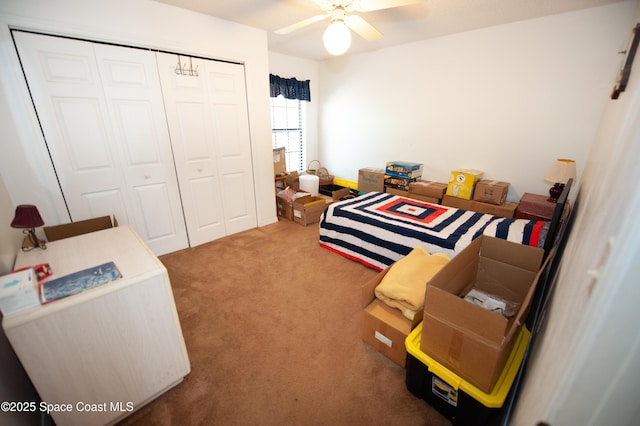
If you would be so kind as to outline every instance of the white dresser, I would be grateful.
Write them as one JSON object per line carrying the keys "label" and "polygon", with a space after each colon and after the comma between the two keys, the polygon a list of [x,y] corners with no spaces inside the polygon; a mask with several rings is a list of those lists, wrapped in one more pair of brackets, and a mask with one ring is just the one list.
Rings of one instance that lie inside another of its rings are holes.
{"label": "white dresser", "polygon": [[122,274],[122,278],[72,296],[8,316],[3,319],[3,327],[10,342],[42,399],[42,404],[38,403],[38,410],[49,404],[50,414],[58,426],[73,425],[97,425],[114,423],[177,384],[191,371],[167,270],[131,227],[123,226],[48,243],[46,250],[36,249],[18,254],[15,268],[49,262],[55,278],[112,261]]}

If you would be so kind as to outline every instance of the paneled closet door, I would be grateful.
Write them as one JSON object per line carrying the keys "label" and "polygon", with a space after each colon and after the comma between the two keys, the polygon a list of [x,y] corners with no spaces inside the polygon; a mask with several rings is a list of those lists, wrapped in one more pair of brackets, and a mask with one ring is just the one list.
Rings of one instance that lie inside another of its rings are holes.
{"label": "paneled closet door", "polygon": [[205,67],[209,93],[213,108],[213,114],[212,119],[215,132],[215,141],[218,146],[218,163],[224,209],[225,222],[227,234],[231,234],[253,228],[257,226],[255,195],[247,103],[244,66],[237,64],[211,61],[207,61]]}
{"label": "paneled closet door", "polygon": [[87,42],[15,31],[14,36],[32,96],[71,219],[75,221],[103,215],[115,215],[120,224],[131,224],[157,255],[188,247],[188,243],[163,108],[154,53],[130,48],[99,45]]}
{"label": "paneled closet door", "polygon": [[[182,57],[175,54],[156,53],[177,172],[180,185],[184,211],[191,247],[227,235],[256,227],[257,223],[246,98],[244,72],[243,66],[210,60]],[[180,60],[180,65],[197,70],[197,75],[180,74],[175,72]]]}

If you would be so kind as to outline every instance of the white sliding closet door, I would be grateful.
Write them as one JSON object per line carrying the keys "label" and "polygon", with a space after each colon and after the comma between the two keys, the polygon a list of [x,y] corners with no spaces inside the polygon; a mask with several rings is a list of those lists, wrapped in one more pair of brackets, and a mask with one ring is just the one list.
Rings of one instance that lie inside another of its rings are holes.
{"label": "white sliding closet door", "polygon": [[184,212],[191,246],[195,246],[227,235],[256,227],[257,223],[244,73],[243,65],[194,58],[180,57],[180,63],[197,69],[197,75],[180,75],[175,72],[179,59],[177,54],[156,53],[177,173],[180,185]]}
{"label": "white sliding closet door", "polygon": [[188,243],[162,101],[154,53],[137,49],[100,45],[88,42],[21,32],[14,32],[17,48],[67,207],[73,221],[104,215],[115,215],[120,224],[131,224],[157,255],[188,247]]}
{"label": "white sliding closet door", "polygon": [[137,230],[156,252],[166,253],[189,247],[180,196],[164,109],[155,56],[152,52],[135,49],[95,44],[94,48],[100,71],[104,91],[120,153],[122,169],[132,202],[130,208]]}

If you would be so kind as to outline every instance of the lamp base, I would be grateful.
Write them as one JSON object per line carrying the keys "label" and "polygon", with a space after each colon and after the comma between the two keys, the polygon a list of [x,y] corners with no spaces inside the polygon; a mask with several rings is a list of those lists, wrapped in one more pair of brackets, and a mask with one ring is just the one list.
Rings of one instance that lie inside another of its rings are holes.
{"label": "lamp base", "polygon": [[555,183],[554,186],[549,189],[549,193],[550,197],[546,200],[552,203],[556,203],[558,199],[564,190],[565,184],[561,183]]}
{"label": "lamp base", "polygon": [[27,229],[23,231],[26,235],[23,241],[22,246],[22,251],[29,251],[37,247],[42,249],[46,249],[46,245],[44,241],[38,238],[35,233],[35,228]]}

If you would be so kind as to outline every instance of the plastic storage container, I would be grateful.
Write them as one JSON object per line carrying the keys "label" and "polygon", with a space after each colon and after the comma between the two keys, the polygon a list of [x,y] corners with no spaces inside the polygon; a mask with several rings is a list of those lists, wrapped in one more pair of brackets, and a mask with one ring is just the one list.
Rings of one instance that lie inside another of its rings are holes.
{"label": "plastic storage container", "polygon": [[315,175],[299,175],[299,187],[301,191],[310,193],[313,196],[318,196],[319,192],[319,182],[320,178]]}
{"label": "plastic storage container", "polygon": [[405,341],[407,352],[406,375],[406,387],[415,396],[423,399],[451,421],[454,426],[465,425],[485,425],[500,415],[501,409],[516,376],[525,353],[530,337],[529,331],[524,327],[520,331],[513,349],[497,382],[490,395],[480,390],[437,362],[420,350],[420,343],[423,324],[419,323]]}

